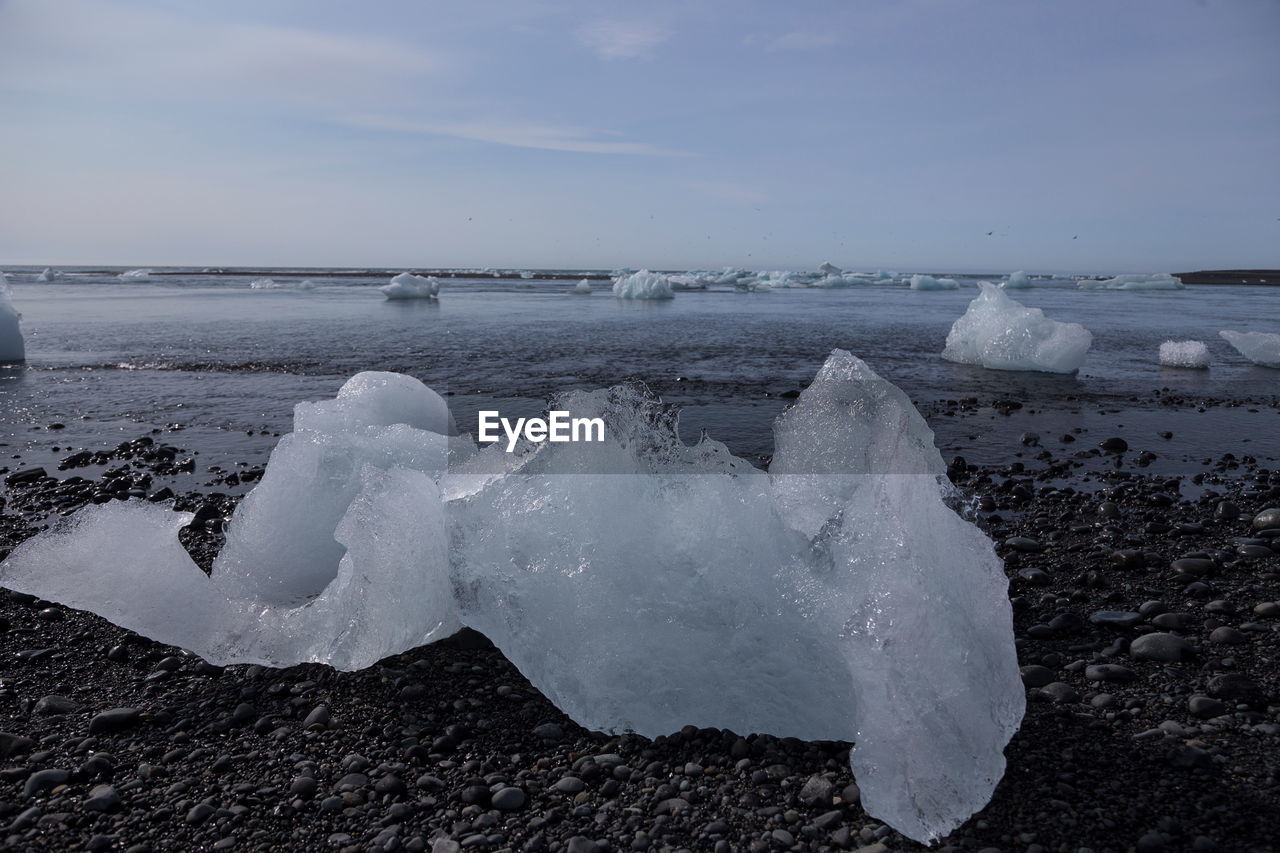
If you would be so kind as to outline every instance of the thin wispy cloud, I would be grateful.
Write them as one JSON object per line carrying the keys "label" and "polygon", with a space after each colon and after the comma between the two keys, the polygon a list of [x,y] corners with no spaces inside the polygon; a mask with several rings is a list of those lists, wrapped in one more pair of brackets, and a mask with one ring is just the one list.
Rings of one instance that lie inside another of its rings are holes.
{"label": "thin wispy cloud", "polygon": [[665,28],[656,24],[640,21],[602,20],[583,26],[576,33],[579,43],[591,50],[601,59],[614,60],[642,59],[651,57],[655,49],[670,38],[670,32]]}
{"label": "thin wispy cloud", "polygon": [[[72,0],[55,4],[26,0],[0,2],[0,49],[7,58],[6,71],[0,78],[0,89],[22,92],[139,100],[148,98],[329,107],[380,100],[446,67],[442,57],[407,43],[383,37],[356,36],[297,27],[204,20],[160,10],[114,3],[85,3]],[[108,34],[128,32],[127,43]]]}
{"label": "thin wispy cloud", "polygon": [[773,51],[794,51],[815,50],[833,46],[841,43],[843,39],[841,35],[835,32],[789,32],[775,39],[769,43],[767,49]]}
{"label": "thin wispy cloud", "polygon": [[369,129],[451,137],[514,147],[582,153],[671,157],[688,156],[686,152],[665,149],[648,143],[598,137],[605,136],[620,136],[616,132],[524,122],[494,121],[437,121],[399,118],[394,116],[356,114],[343,117],[342,121],[350,125]]}

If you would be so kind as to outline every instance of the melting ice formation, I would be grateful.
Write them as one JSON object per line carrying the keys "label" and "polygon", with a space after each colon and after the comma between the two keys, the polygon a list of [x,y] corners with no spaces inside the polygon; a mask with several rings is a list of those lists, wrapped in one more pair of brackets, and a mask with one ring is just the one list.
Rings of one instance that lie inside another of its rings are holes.
{"label": "melting ice formation", "polygon": [[1184,368],[1204,369],[1210,366],[1211,358],[1207,345],[1199,340],[1181,341],[1168,340],[1159,346],[1159,358],[1162,366]]}
{"label": "melting ice formation", "polygon": [[64,277],[63,273],[47,266],[36,278],[36,282],[46,283],[61,279]]}
{"label": "melting ice formation", "polygon": [[1004,573],[989,539],[950,507],[951,488],[930,430],[902,392],[847,352],[836,350],[775,428],[775,457],[767,474],[734,457],[716,440],[683,445],[673,415],[635,385],[562,395],[553,407],[606,419],[606,442],[522,444],[513,455],[458,437],[445,400],[413,378],[391,373],[358,373],[333,400],[297,405],[293,432],[281,439],[258,486],[239,504],[210,577],[198,570],[177,539],[192,516],[145,502],[115,502],[86,508],[62,525],[23,544],[0,567],[0,584],[87,610],[156,639],[193,650],[214,663],[254,662],[280,666],[312,660],[351,670],[471,626],[487,635],[549,699],[584,726],[656,736],[689,724],[804,738],[853,740],[851,762],[867,812],[922,842],[948,833],[987,802],[1004,769],[1003,751],[1025,710]]}
{"label": "melting ice formation", "polygon": [[260,290],[298,290],[305,291],[315,289],[316,285],[311,280],[291,281],[277,281],[267,278],[252,281],[249,285],[251,289]]}
{"label": "melting ice formation", "polygon": [[1274,368],[1280,368],[1280,333],[1246,332],[1223,330],[1218,334],[1243,356],[1259,366]]}
{"label": "melting ice formation", "polygon": [[389,300],[435,299],[439,296],[440,282],[436,277],[423,277],[404,272],[392,278],[389,284],[379,287],[380,292]]}
{"label": "melting ice formation", "polygon": [[614,280],[612,288],[614,294],[617,298],[639,300],[658,300],[675,298],[671,280],[666,276],[646,270],[641,270],[634,273],[618,275]]}
{"label": "melting ice formation", "polygon": [[937,278],[926,275],[913,275],[910,280],[910,288],[913,290],[954,290],[960,287],[959,283],[953,279],[947,278]]}
{"label": "melting ice formation", "polygon": [[0,278],[0,362],[19,362],[25,360],[25,342],[20,326],[21,315],[12,304],[10,288],[4,280]]}
{"label": "melting ice formation", "polygon": [[1177,290],[1184,289],[1184,285],[1177,277],[1167,274],[1142,275],[1126,274],[1103,280],[1084,279],[1078,282],[1078,288],[1089,290]]}
{"label": "melting ice formation", "polygon": [[990,369],[1063,373],[1074,373],[1081,366],[1092,342],[1092,334],[1079,324],[1057,322],[1046,317],[1041,309],[1027,307],[1013,299],[1001,288],[989,282],[979,282],[980,294],[970,304],[965,314],[955,321],[947,337],[942,357],[955,362],[981,365]]}
{"label": "melting ice formation", "polygon": [[1025,271],[1018,270],[1010,274],[1008,278],[1001,286],[1006,289],[1028,289],[1033,287],[1031,280]]}
{"label": "melting ice formation", "polygon": [[584,278],[577,283],[569,292],[573,294],[582,295],[590,295],[592,291],[589,280]]}
{"label": "melting ice formation", "polygon": [[118,279],[124,281],[146,281],[151,279],[152,269],[137,269],[118,274]]}

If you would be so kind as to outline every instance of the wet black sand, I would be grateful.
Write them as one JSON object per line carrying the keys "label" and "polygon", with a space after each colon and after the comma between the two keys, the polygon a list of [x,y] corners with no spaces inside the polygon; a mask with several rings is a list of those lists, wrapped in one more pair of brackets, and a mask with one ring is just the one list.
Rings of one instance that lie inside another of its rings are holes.
{"label": "wet black sand", "polygon": [[[583,731],[558,712],[484,639],[470,634],[401,655],[359,673],[338,673],[324,666],[216,668],[80,612],[0,591],[0,841],[10,849],[498,850],[919,850],[862,812],[847,764],[848,746],[691,728],[654,740]],[[1150,473],[1135,450],[1103,450],[1101,435],[1059,445],[1046,434],[1009,448],[1010,465],[981,467],[953,461],[950,474],[1005,557],[1029,702],[1026,720],[1007,751],[1008,770],[990,805],[942,843],[944,849],[1018,851],[1274,850],[1280,792],[1280,534],[1253,529],[1255,515],[1280,504],[1280,473],[1242,454],[1209,456],[1193,474]],[[164,494],[191,455],[146,437],[79,467],[37,475],[16,459],[5,476],[0,553],[35,532],[49,516],[95,501]],[[205,566],[220,543],[219,527],[256,471],[244,481],[175,496],[178,507],[200,512],[183,540]],[[1100,453],[1087,490],[1072,487],[1072,453]],[[1181,637],[1153,644],[1170,659],[1152,659],[1130,643],[1146,633]],[[1100,610],[1136,614],[1098,619]]]}

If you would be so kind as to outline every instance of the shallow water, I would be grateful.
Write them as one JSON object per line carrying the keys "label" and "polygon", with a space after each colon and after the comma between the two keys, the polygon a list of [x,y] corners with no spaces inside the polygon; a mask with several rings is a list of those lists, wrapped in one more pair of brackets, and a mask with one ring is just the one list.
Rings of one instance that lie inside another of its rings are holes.
{"label": "shallow water", "polygon": [[[278,433],[288,431],[294,402],[331,395],[349,374],[368,369],[408,372],[447,395],[461,429],[473,431],[478,408],[497,408],[506,416],[536,415],[556,392],[638,378],[682,408],[681,431],[691,442],[704,430],[751,459],[772,452],[771,421],[789,401],[781,395],[805,387],[832,348],[848,348],[906,391],[929,418],[943,451],[988,464],[1033,455],[1017,441],[1025,430],[1040,431],[1044,445],[1058,448],[1056,436],[1078,428],[1082,448],[1108,435],[1124,435],[1136,449],[1152,449],[1171,472],[1225,452],[1280,460],[1280,371],[1252,366],[1217,336],[1218,330],[1275,331],[1280,313],[1280,289],[1251,287],[1192,287],[1176,292],[1082,292],[1071,282],[1044,282],[1011,295],[1059,320],[1079,322],[1094,333],[1094,346],[1078,376],[999,372],[945,362],[939,357],[949,326],[977,293],[969,277],[960,291],[918,292],[895,283],[838,289],[783,289],[757,294],[721,289],[680,293],[666,303],[615,300],[601,281],[590,296],[568,295],[579,275],[554,280],[446,279],[440,302],[384,300],[375,288],[387,279],[322,271],[266,272],[276,281],[312,280],[313,290],[250,290],[251,275],[180,274],[137,283],[119,282],[112,273],[74,274],[51,284],[33,283],[35,271],[10,268],[14,303],[22,313],[29,363],[0,370],[0,443],[35,465],[78,448],[106,447],[151,430],[182,426],[164,441],[199,451],[206,464],[261,463]],[[1204,340],[1215,360],[1209,371],[1175,370],[1158,365],[1157,346],[1167,338]],[[1021,401],[1025,407],[1007,417],[988,406],[997,399]],[[949,416],[946,400],[978,397],[979,405]],[[1162,406],[1157,391],[1209,406]]]}

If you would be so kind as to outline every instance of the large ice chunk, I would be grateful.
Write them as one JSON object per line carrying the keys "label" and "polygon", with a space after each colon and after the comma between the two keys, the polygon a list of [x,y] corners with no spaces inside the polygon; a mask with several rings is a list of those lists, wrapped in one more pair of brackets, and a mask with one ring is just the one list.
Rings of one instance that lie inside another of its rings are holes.
{"label": "large ice chunk", "polygon": [[0,278],[0,362],[17,362],[25,360],[25,343],[20,324],[21,315],[12,304],[10,286]]}
{"label": "large ice chunk", "polygon": [[1161,344],[1159,348],[1159,356],[1161,365],[1171,367],[1204,369],[1209,367],[1211,359],[1207,345],[1199,340],[1181,341],[1168,340]]}
{"label": "large ice chunk", "polygon": [[616,276],[612,288],[615,296],[624,299],[642,299],[651,300],[672,299],[674,295],[670,278],[644,269],[634,273]]}
{"label": "large ice chunk", "polygon": [[364,373],[346,383],[335,400],[297,406],[293,432],[274,450],[262,483],[240,504],[210,578],[191,563],[176,535],[191,517],[140,501],[88,507],[63,526],[20,545],[0,568],[0,581],[12,588],[94,611],[151,637],[191,649],[217,663],[325,661],[347,670],[446,635],[464,623],[485,632],[543,693],[580,723],[598,729],[664,734],[688,724],[855,742],[851,760],[868,813],[925,842],[948,832],[986,803],[1003,771],[1002,750],[1020,722],[1023,704],[1004,575],[991,542],[948,505],[951,491],[929,429],[903,393],[850,354],[837,350],[775,428],[777,452],[768,475],[708,438],[691,447],[679,441],[675,416],[635,386],[566,394],[553,407],[607,423],[602,442],[522,444],[514,454],[472,448],[446,473],[443,454],[454,427],[443,400],[409,376]]}
{"label": "large ice chunk", "polygon": [[990,369],[1071,373],[1079,369],[1092,343],[1091,333],[1079,324],[1058,322],[1046,317],[1041,309],[1027,307],[1014,300],[999,287],[988,282],[979,282],[980,294],[950,329],[942,355],[945,359],[956,362],[981,365]]}
{"label": "large ice chunk", "polygon": [[1083,279],[1078,282],[1078,288],[1089,290],[1179,290],[1185,288],[1180,279],[1168,273],[1148,275],[1126,274],[1103,280],[1091,279]]}
{"label": "large ice chunk", "polygon": [[824,262],[818,267],[818,271],[826,275],[833,275],[838,276],[844,273],[842,269],[828,262]]}
{"label": "large ice chunk", "polygon": [[932,276],[916,274],[910,278],[910,288],[913,290],[925,290],[929,291],[942,290],[954,290],[960,287],[959,283],[953,279],[949,278],[936,278]]}
{"label": "large ice chunk", "polygon": [[1243,356],[1259,366],[1275,368],[1280,368],[1280,333],[1246,332],[1223,330],[1218,334]]}
{"label": "large ice chunk", "polygon": [[440,281],[434,277],[423,277],[404,272],[392,278],[390,283],[379,288],[380,292],[389,300],[430,299],[437,299],[440,288]]}
{"label": "large ice chunk", "polygon": [[1011,273],[1006,281],[1002,283],[1002,287],[1006,289],[1028,289],[1033,286],[1030,278],[1025,271],[1020,270]]}

